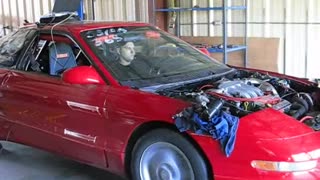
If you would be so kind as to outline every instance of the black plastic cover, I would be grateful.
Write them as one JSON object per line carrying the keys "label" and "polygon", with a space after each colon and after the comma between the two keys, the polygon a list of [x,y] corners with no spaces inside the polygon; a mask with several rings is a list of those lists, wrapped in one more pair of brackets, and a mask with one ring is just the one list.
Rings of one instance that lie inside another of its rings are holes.
{"label": "black plastic cover", "polygon": [[16,65],[20,55],[24,48],[28,48],[27,47],[37,31],[32,29],[21,29],[0,39],[0,67],[7,67],[11,68]]}
{"label": "black plastic cover", "polygon": [[54,13],[69,12],[76,12],[79,8],[81,4],[80,5],[81,1],[82,0],[56,0],[54,6],[53,11]]}

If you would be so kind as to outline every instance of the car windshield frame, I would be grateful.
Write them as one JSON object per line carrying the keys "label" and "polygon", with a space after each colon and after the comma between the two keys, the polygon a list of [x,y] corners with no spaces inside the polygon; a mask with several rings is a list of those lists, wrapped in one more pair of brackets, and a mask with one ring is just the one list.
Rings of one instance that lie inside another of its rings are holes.
{"label": "car windshield frame", "polygon": [[[222,74],[231,70],[231,68],[206,55],[191,45],[172,35],[152,26],[120,26],[118,27],[108,27],[91,30],[88,30],[81,32],[81,36],[86,43],[116,80],[122,85],[139,88],[154,86],[202,78],[215,74],[215,75]],[[123,55],[121,54],[122,48],[130,49],[134,44],[134,58],[133,62],[137,64],[138,70],[146,70],[145,74],[134,76],[124,76],[119,74],[118,70],[121,72],[127,72],[127,67],[123,67],[118,65]],[[141,65],[142,62],[148,65]],[[152,44],[156,44],[154,48],[153,48]],[[116,63],[116,67],[112,65]],[[160,68],[156,66],[160,64]]]}

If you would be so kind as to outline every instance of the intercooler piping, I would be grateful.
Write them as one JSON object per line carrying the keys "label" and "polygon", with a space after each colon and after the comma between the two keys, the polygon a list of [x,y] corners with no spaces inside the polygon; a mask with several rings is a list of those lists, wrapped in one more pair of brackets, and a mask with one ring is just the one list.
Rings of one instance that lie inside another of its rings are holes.
{"label": "intercooler piping", "polygon": [[243,102],[258,102],[266,104],[271,104],[273,105],[279,103],[281,100],[281,98],[277,97],[263,96],[255,98],[243,98],[231,97],[220,93],[208,91],[207,93],[216,97],[220,98],[224,100],[230,101]]}
{"label": "intercooler piping", "polygon": [[308,112],[311,107],[309,107],[309,105],[307,101],[299,97],[294,97],[292,100],[293,102],[291,107],[290,110],[289,114],[296,119],[298,119],[302,118],[302,116]]}
{"label": "intercooler piping", "polygon": [[307,111],[305,107],[302,105],[298,103],[294,103],[293,105],[292,103],[290,115],[294,118],[296,119],[300,119]]}

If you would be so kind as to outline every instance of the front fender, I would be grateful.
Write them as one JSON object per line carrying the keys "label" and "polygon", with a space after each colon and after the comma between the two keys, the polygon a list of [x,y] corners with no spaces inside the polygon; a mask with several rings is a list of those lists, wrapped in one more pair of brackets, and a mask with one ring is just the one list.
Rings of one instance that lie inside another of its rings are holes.
{"label": "front fender", "polygon": [[[291,173],[265,172],[254,169],[251,165],[252,160],[279,161],[293,162],[294,161],[307,161],[313,159],[319,160],[320,156],[320,133],[315,132],[308,127],[298,121],[293,119],[285,114],[269,109],[254,113],[245,117],[241,118],[238,131],[236,138],[235,148],[230,157],[226,157],[218,141],[209,136],[202,136],[192,133],[190,135],[198,144],[205,154],[212,165],[212,169],[215,179],[261,179],[265,178],[269,179],[276,178],[280,178],[284,176],[295,179],[297,174]],[[308,174],[312,172],[305,172]]]}

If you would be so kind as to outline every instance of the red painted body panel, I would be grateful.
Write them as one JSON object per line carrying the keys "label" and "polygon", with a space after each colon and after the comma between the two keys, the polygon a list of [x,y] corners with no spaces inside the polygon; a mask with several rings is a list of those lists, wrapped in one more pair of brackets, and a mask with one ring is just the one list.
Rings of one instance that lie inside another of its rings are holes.
{"label": "red painted body panel", "polygon": [[219,149],[219,144],[211,139],[211,137],[193,135],[193,136],[205,152],[212,163],[216,179],[301,179],[320,179],[319,169],[313,170],[309,172],[291,173],[279,173],[256,170],[250,166],[252,160],[280,161],[289,162],[315,160],[319,160],[320,156],[320,151],[319,147],[320,139],[320,134],[313,131],[308,128],[303,126],[298,122],[290,117],[270,109],[269,109],[252,114],[241,119],[237,135],[237,139],[234,152],[229,158],[225,157],[222,151],[217,151],[212,149]]}
{"label": "red painted body panel", "polygon": [[[82,48],[90,58],[100,76],[107,83],[98,85],[73,85],[65,83],[59,77],[55,78],[38,73],[0,69],[0,136],[3,140],[7,139],[13,141],[41,148],[125,176],[125,152],[129,140],[133,132],[143,124],[151,122],[161,122],[173,126],[172,116],[191,104],[180,100],[166,97],[140,91],[121,86],[104,67],[102,63],[81,37],[79,33],[84,30],[95,29],[103,27],[126,26],[146,26],[146,23],[101,23],[70,24],[59,26],[54,30],[63,31],[71,35]],[[215,179],[320,179],[320,162],[317,169],[308,172],[290,173],[280,173],[259,171],[251,167],[251,160],[288,161],[304,161],[312,159],[319,160],[320,156],[320,134],[313,131],[301,123],[282,113],[271,109],[267,109],[241,118],[234,152],[228,159],[221,149],[219,143],[208,136],[201,136],[189,133],[190,137],[199,145],[212,167]],[[51,27],[46,27],[42,30],[50,30]]]}
{"label": "red painted body panel", "polygon": [[[110,155],[107,160],[114,161],[118,163],[112,170],[116,171],[123,170],[124,159],[117,159],[122,158],[117,155],[125,152],[126,145],[129,139],[131,133],[138,127],[144,123],[148,122],[157,121],[161,121],[169,123],[173,123],[172,115],[178,113],[182,109],[187,106],[186,102],[176,100],[142,92],[136,90],[120,88],[114,87],[116,88],[111,87],[109,91],[107,97],[107,101],[111,104],[110,110],[111,110],[109,115],[110,121],[110,125],[107,130],[108,134],[108,141],[110,146],[108,146],[108,152]],[[162,108],[164,104],[167,108]],[[121,160],[120,162],[117,160]]]}
{"label": "red painted body panel", "polygon": [[[105,104],[105,95],[108,87],[104,86],[103,87],[94,85],[91,86],[71,85],[63,83],[60,78],[53,78],[48,76],[35,73],[12,71],[9,79],[5,82],[6,89],[2,91],[4,104],[1,107],[5,113],[1,114],[10,122],[17,124],[14,128],[9,136],[10,140],[21,142],[25,144],[32,144],[35,146],[56,150],[61,153],[100,167],[107,167],[104,156],[104,152],[106,144],[105,120],[107,116]],[[70,132],[78,132],[88,137],[78,138],[70,136]],[[79,149],[79,151],[74,151],[74,149]]]}

